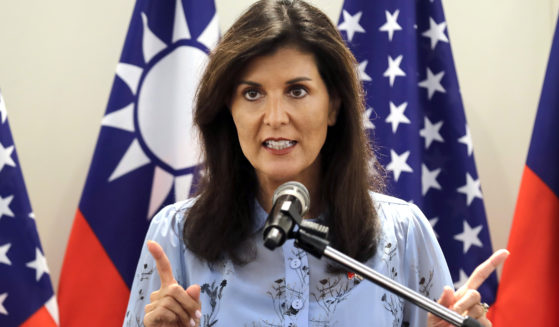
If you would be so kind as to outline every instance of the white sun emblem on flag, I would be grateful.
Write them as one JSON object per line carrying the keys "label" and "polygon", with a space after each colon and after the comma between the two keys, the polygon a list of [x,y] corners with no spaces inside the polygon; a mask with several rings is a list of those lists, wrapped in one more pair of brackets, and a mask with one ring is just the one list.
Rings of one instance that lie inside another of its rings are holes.
{"label": "white sun emblem on flag", "polygon": [[219,39],[219,28],[216,14],[201,34],[194,40],[191,35],[181,1],[176,2],[172,41],[168,46],[150,29],[147,16],[142,12],[143,31],[142,48],[145,66],[137,66],[122,62],[117,65],[116,74],[129,88],[135,99],[129,104],[106,115],[102,121],[102,125],[135,133],[135,137],[107,180],[111,182],[147,164],[154,163],[155,167],[148,212],[148,220],[157,211],[174,187],[175,201],[182,200],[188,197],[192,183],[195,168],[200,164],[200,155],[199,144],[192,125],[192,108],[196,88],[207,59],[206,51],[213,48]]}

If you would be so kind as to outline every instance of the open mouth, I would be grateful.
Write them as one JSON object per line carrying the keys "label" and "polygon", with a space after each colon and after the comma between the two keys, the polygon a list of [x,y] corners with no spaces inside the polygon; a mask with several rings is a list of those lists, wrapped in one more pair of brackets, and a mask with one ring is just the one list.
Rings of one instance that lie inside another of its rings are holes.
{"label": "open mouth", "polygon": [[276,150],[282,150],[290,147],[293,146],[297,143],[296,141],[286,140],[267,140],[263,142],[263,143],[265,147],[270,148]]}

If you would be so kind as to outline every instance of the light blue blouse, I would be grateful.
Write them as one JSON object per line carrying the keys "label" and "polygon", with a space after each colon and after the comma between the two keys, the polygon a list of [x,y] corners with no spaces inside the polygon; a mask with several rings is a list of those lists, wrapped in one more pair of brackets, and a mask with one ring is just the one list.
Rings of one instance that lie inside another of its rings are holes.
{"label": "light blue blouse", "polygon": [[[187,249],[182,240],[185,212],[194,203],[192,199],[164,207],[152,221],[145,240],[155,240],[162,246],[172,265],[175,279],[185,288],[192,284],[199,284],[201,288],[202,316],[200,326],[281,326],[285,327],[368,326],[425,326],[427,314],[421,309],[360,277],[327,273],[327,263],[314,257],[295,247],[292,240],[288,240],[281,248],[271,251],[262,246],[262,229],[268,214],[259,205],[255,205],[256,231],[252,237],[257,251],[255,260],[243,266],[236,265],[227,260],[219,264],[212,265],[200,260]],[[434,300],[440,296],[445,285],[452,286],[450,274],[444,257],[431,226],[420,210],[414,205],[392,197],[371,193],[382,227],[381,239],[376,256],[365,262],[368,266]],[[139,261],[123,326],[143,326],[144,306],[149,303],[149,295],[161,286],[155,263],[144,244]]]}

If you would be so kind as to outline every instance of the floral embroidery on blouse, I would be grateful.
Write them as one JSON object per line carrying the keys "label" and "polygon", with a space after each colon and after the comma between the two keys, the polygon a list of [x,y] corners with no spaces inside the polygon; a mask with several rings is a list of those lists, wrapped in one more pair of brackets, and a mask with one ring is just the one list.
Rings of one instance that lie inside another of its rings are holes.
{"label": "floral embroidery on blouse", "polygon": [[[147,296],[149,299],[149,294],[146,294],[144,287],[140,287],[137,291],[137,295],[136,296],[138,305],[134,306],[134,310],[133,314],[130,310],[127,310],[125,318],[128,320],[128,326],[144,326],[143,321],[144,311],[144,307],[142,304]],[[136,273],[136,277],[140,282],[150,279],[155,271],[155,269],[152,265],[151,267],[147,262],[142,265],[142,270]]]}
{"label": "floral embroidery on blouse", "polygon": [[[419,282],[419,292],[425,296],[430,297],[431,288],[433,287],[433,281],[434,271],[435,270],[431,269],[428,276],[421,277],[420,281]],[[436,300],[436,297],[431,299]]]}
{"label": "floral embroidery on blouse", "polygon": [[341,278],[339,275],[335,277],[331,277],[320,280],[316,287],[317,292],[311,292],[311,295],[324,313],[318,317],[310,318],[311,326],[316,327],[330,327],[336,325],[337,321],[332,321],[332,314],[335,313],[337,306],[348,298],[351,290],[362,281],[358,278],[354,277],[351,279],[344,279],[345,275]]}
{"label": "floral embroidery on blouse", "polygon": [[[285,294],[286,290],[285,281],[282,277],[282,279],[278,279],[273,282],[271,289],[267,291],[267,294],[271,296],[273,303],[274,310],[281,323],[280,326],[283,324],[283,315],[285,311],[287,304],[285,301]],[[267,323],[271,325],[271,323]]]}
{"label": "floral embroidery on blouse", "polygon": [[221,306],[222,292],[224,288],[227,284],[227,280],[223,279],[219,285],[216,285],[216,281],[214,281],[210,284],[206,283],[201,286],[201,293],[204,294],[210,298],[210,305],[211,309],[210,313],[203,315],[202,320],[202,326],[206,327],[210,327],[215,325],[219,321],[216,318],[219,312],[220,306]]}
{"label": "floral embroidery on blouse", "polygon": [[[393,327],[401,326],[402,314],[404,307],[404,301],[400,298],[392,293],[387,291],[382,295],[381,300],[385,309],[392,314],[393,318]],[[396,280],[398,276],[398,272],[394,263],[393,260],[396,256],[397,252],[397,247],[388,241],[384,241],[383,255],[382,259],[385,263],[388,271],[388,275],[392,280]]]}

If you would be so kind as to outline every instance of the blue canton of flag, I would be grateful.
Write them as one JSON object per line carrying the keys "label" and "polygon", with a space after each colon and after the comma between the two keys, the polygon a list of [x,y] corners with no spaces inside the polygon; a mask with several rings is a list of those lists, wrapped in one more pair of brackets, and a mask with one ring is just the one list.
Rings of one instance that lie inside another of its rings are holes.
{"label": "blue canton of flag", "polygon": [[58,311],[47,264],[37,231],[34,217],[26,190],[22,173],[7,119],[6,107],[0,92],[0,326],[55,326],[58,319]]}
{"label": "blue canton of flag", "polygon": [[[162,206],[187,198],[198,177],[200,161],[199,148],[192,125],[192,110],[194,95],[209,52],[216,45],[219,38],[219,26],[213,1],[170,0],[137,0],[110,96],[93,158],[76,217],[62,271],[59,293],[62,325],[73,324],[83,326],[85,322],[92,326],[122,323],[129,294],[142,244],[151,218]],[[84,296],[89,300],[98,311],[90,312],[83,305]],[[115,292],[118,298],[111,307],[105,303],[107,297],[115,298]],[[85,285],[110,285],[115,286],[102,289]],[[84,258],[84,250],[94,259]],[[92,313],[96,316],[92,322]]]}
{"label": "blue canton of flag", "polygon": [[[447,26],[440,0],[398,1],[345,0],[338,27],[359,62],[358,70],[366,92],[367,107],[365,121],[376,146],[377,158],[387,171],[389,179],[387,183],[389,193],[418,205],[430,221],[436,233],[448,263],[456,288],[462,285],[475,268],[492,254],[492,249],[480,185],[473,156],[471,136],[466,121],[447,32]],[[486,303],[493,303],[497,285],[496,275],[494,273],[479,289]]]}
{"label": "blue canton of flag", "polygon": [[[121,57],[116,70],[117,77],[114,82],[95,153],[80,204],[80,209],[112,256],[116,265],[129,260],[131,254],[121,246],[123,240],[115,237],[115,232],[107,230],[106,221],[115,221],[133,238],[133,242],[137,247],[136,260],[150,219],[163,205],[187,198],[200,160],[195,134],[192,128],[192,109],[194,94],[209,51],[218,42],[219,28],[214,6],[211,1],[201,5],[193,1],[160,1],[138,1]],[[128,286],[132,283],[135,266],[127,263],[119,268]],[[137,232],[131,232],[130,228],[137,228]]]}

